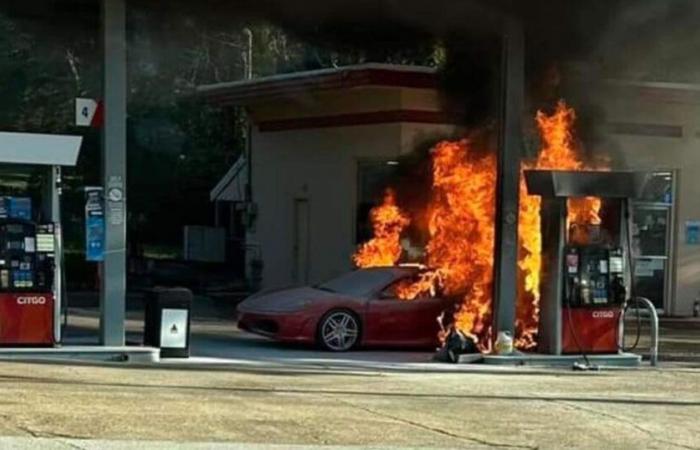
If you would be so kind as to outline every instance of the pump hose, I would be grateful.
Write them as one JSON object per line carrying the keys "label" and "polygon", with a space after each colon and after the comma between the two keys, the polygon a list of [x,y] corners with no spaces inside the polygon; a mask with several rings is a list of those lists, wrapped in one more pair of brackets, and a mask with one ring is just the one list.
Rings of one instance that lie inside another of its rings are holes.
{"label": "pump hose", "polygon": [[[578,349],[581,354],[586,366],[585,370],[597,370],[597,367],[592,364],[588,357],[588,356],[580,342],[576,328],[573,324],[572,306],[571,300],[576,288],[572,286],[568,287],[569,291],[567,297],[567,314],[570,326],[571,333],[575,343]],[[576,363],[573,367],[576,368]]]}
{"label": "pump hose", "polygon": [[[629,298],[625,303],[622,313],[621,319],[624,330],[624,323],[626,314],[632,303],[638,305],[635,290],[635,284],[634,280],[635,274],[635,266],[633,254],[632,239],[632,231],[631,227],[632,223],[631,207],[630,200],[626,200],[625,214],[627,229],[626,228],[627,254],[628,263],[630,270],[630,294]],[[641,310],[637,306],[636,311],[636,334],[634,344],[630,347],[625,347],[625,338],[623,333],[619,347],[622,352],[630,352],[636,349],[640,342],[642,325]]]}
{"label": "pump hose", "polygon": [[[625,338],[623,334],[619,349],[624,352],[630,352],[634,350],[638,347],[640,341],[642,324],[641,323],[641,310],[638,306],[636,309],[636,332],[635,339],[633,345],[629,347],[625,347]],[[623,309],[621,320],[622,320],[624,326],[625,314],[632,304],[638,305],[637,298],[635,297],[629,299],[626,303]]]}

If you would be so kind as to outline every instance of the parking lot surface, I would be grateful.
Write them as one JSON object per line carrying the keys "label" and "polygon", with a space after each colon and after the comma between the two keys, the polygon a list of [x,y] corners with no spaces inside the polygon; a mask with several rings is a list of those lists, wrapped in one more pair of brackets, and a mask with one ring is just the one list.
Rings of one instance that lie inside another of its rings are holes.
{"label": "parking lot surface", "polygon": [[[395,352],[384,350],[333,355],[307,348],[283,346],[238,332],[230,321],[201,319],[193,324],[193,359],[185,364],[174,362],[142,367],[113,363],[0,363],[0,380],[4,394],[0,406],[0,432],[9,448],[37,448],[35,444],[66,445],[70,448],[216,448],[241,448],[246,445],[309,446],[329,445],[392,448],[700,448],[700,371],[693,362],[666,362],[658,369],[588,372],[534,368],[487,369],[431,363],[432,352]],[[95,319],[89,314],[70,318],[74,339],[90,339]],[[137,318],[129,321],[129,339],[138,341],[140,324]],[[686,330],[682,342],[695,339],[696,332]]]}
{"label": "parking lot surface", "polygon": [[523,370],[498,373],[460,373],[311,370],[288,370],[176,369],[164,367],[135,368],[117,364],[104,366],[3,362],[0,366],[3,399],[0,403],[0,435],[28,438],[71,439],[141,440],[296,445],[326,445],[465,448],[482,446],[518,448],[699,448],[700,372],[690,369],[641,370],[589,373],[558,371],[546,373]]}

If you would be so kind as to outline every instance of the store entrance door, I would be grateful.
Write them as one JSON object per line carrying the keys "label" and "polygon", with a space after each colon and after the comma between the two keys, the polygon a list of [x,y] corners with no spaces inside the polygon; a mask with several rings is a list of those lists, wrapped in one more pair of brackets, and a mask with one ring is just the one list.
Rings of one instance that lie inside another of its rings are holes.
{"label": "store entrance door", "polygon": [[670,172],[657,172],[649,181],[645,187],[643,198],[633,203],[633,218],[634,222],[633,231],[634,283],[635,295],[648,298],[659,310],[668,311],[670,307],[668,303],[671,281],[674,216],[673,210],[674,206],[673,197],[674,174]]}

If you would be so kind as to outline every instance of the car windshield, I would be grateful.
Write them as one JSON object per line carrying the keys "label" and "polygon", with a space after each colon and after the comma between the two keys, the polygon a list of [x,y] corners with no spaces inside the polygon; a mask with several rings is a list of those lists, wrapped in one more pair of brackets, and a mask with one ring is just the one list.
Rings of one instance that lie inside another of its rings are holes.
{"label": "car windshield", "polygon": [[387,270],[359,270],[350,272],[316,286],[317,289],[338,293],[351,296],[364,296],[375,290],[383,287],[392,282],[395,278],[395,274]]}

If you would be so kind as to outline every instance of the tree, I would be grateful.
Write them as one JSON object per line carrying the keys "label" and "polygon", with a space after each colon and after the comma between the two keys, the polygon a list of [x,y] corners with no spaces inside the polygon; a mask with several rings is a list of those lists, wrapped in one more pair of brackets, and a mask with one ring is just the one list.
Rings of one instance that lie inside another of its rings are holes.
{"label": "tree", "polygon": [[[348,25],[336,30],[326,27],[289,31],[251,15],[246,18],[227,9],[192,7],[192,2],[170,2],[168,9],[155,2],[131,1],[128,18],[129,59],[128,138],[128,184],[130,229],[137,222],[141,237],[151,244],[180,247],[183,225],[209,223],[212,217],[208,193],[243,149],[242,133],[234,133],[233,139],[226,139],[225,129],[240,120],[194,98],[192,94],[196,86],[242,79],[246,71],[248,43],[246,28],[253,34],[253,76],[264,76],[278,73],[372,61],[403,63],[435,63],[436,47],[432,41],[418,45],[419,37],[402,44],[402,31],[378,32],[375,26]],[[76,249],[82,247],[83,186],[101,184],[100,134],[98,130],[78,129],[74,126],[74,99],[79,96],[99,98],[101,82],[101,49],[99,43],[99,9],[93,4],[77,15],[67,14],[37,16],[15,14],[18,2],[11,2],[0,8],[0,91],[3,95],[0,122],[4,129],[38,132],[84,134],[85,140],[78,167],[66,172],[64,215],[68,244]],[[353,41],[368,33],[367,38],[358,45],[343,45],[343,40]],[[377,39],[383,44],[375,48],[366,44]],[[337,30],[340,37],[331,39]]]}

